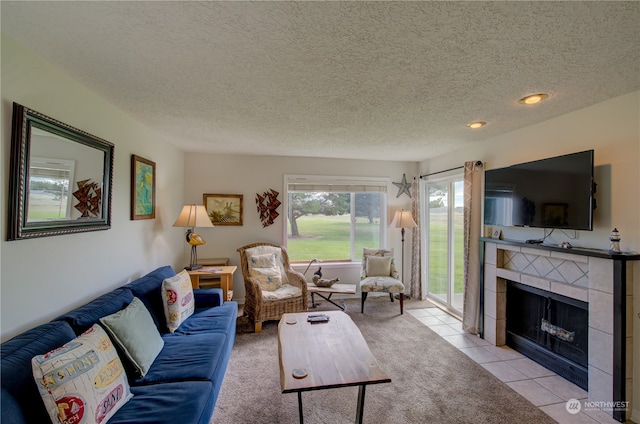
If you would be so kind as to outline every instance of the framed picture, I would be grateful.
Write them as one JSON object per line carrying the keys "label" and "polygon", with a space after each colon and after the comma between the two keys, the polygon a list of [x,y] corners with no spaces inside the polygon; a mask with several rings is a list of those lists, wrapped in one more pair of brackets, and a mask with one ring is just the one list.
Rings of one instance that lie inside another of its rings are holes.
{"label": "framed picture", "polygon": [[543,225],[551,227],[564,227],[568,226],[568,203],[544,203],[543,206]]}
{"label": "framed picture", "polygon": [[241,226],[243,225],[243,195],[225,194],[203,194],[203,203],[211,220],[214,225]]}
{"label": "framed picture", "polygon": [[155,194],[155,162],[148,160],[136,155],[131,155],[131,220],[154,219],[156,203]]}

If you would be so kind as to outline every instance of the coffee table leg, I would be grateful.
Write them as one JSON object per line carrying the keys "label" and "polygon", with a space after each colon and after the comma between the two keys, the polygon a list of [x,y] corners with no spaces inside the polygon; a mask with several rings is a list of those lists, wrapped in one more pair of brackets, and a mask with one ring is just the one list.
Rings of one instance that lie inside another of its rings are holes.
{"label": "coffee table leg", "polygon": [[299,420],[300,424],[303,424],[304,420],[303,415],[302,401],[302,397],[301,393],[303,392],[298,391],[298,397],[299,415]]}
{"label": "coffee table leg", "polygon": [[362,424],[363,420],[364,404],[366,385],[365,386],[364,384],[359,386],[358,396],[358,400],[355,423],[358,424]]}

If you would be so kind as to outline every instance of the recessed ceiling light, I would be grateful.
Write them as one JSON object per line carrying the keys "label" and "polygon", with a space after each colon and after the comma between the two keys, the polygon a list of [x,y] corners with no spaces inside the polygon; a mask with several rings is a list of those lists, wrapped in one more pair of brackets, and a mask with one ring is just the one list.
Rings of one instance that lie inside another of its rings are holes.
{"label": "recessed ceiling light", "polygon": [[548,97],[548,94],[542,93],[535,93],[537,94],[532,94],[524,97],[518,100],[518,104],[519,103],[527,105],[531,105],[536,104],[545,99]]}
{"label": "recessed ceiling light", "polygon": [[486,122],[482,121],[474,121],[469,123],[468,122],[467,126],[472,129],[477,129],[482,127],[486,125]]}

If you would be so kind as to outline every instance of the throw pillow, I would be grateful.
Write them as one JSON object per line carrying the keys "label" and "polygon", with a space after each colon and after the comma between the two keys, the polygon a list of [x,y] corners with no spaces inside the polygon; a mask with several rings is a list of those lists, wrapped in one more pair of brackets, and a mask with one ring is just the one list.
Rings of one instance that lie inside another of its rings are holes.
{"label": "throw pillow", "polygon": [[59,348],[42,355],[35,356],[32,360],[33,375],[46,408],[52,422],[65,424],[85,422],[105,423],[132,397],[123,366],[108,335],[98,324],[94,324],[89,330]]}
{"label": "throw pillow", "polygon": [[280,269],[277,263],[277,259],[275,254],[265,254],[248,257],[249,270],[250,276],[258,280],[262,289],[268,291],[274,291],[282,286],[282,277]]}
{"label": "throw pillow", "polygon": [[391,276],[391,263],[393,258],[389,256],[366,256],[366,276]]}
{"label": "throw pillow", "polygon": [[181,324],[185,320],[194,313],[195,305],[194,297],[190,277],[187,271],[183,270],[175,276],[165,279],[162,284],[162,298],[168,330],[173,333]]}
{"label": "throw pillow", "polygon": [[149,312],[142,301],[135,296],[133,301],[125,308],[114,314],[101,318],[100,321],[105,327],[107,331],[115,342],[119,345],[140,376],[145,376],[151,365],[164,346],[164,342],[160,335],[156,326]]}

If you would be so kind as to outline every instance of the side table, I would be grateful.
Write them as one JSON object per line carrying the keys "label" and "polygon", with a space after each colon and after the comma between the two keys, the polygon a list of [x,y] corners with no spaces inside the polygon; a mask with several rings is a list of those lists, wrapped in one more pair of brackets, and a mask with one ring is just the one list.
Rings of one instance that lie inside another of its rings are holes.
{"label": "side table", "polygon": [[215,276],[220,277],[220,283],[223,294],[224,301],[232,300],[233,294],[233,275],[237,269],[237,266],[205,266],[197,270],[188,271],[193,288],[200,288],[200,276]]}

